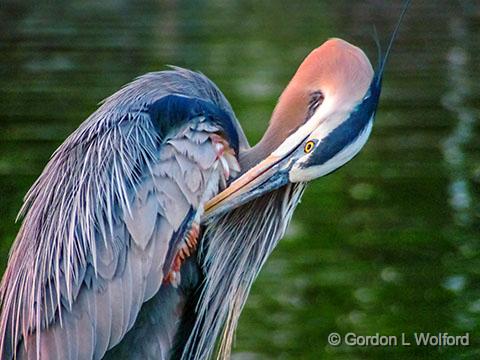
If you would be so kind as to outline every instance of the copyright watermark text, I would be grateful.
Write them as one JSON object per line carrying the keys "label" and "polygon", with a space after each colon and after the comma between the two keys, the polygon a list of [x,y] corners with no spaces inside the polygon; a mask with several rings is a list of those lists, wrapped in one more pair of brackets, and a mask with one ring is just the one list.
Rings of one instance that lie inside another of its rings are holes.
{"label": "copyright watermark text", "polygon": [[335,332],[329,334],[327,340],[329,345],[334,346],[339,346],[343,344],[349,346],[357,346],[361,347],[376,346],[385,346],[389,347],[402,346],[438,346],[442,347],[455,346],[470,346],[470,334],[466,333],[461,335],[452,335],[446,332],[442,333],[416,332],[412,334],[403,333],[399,335],[386,335],[378,333],[367,335],[359,335],[352,332],[347,333],[343,336]]}

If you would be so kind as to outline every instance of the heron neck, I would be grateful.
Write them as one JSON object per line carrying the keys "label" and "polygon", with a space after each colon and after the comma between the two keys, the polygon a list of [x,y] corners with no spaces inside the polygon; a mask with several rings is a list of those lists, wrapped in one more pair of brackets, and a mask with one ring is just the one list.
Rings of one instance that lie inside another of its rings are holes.
{"label": "heron neck", "polygon": [[240,165],[243,173],[257,164],[268,156],[288,137],[289,133],[288,129],[278,125],[282,124],[282,120],[274,112],[268,128],[261,140],[256,145],[240,154],[239,159]]}
{"label": "heron neck", "polygon": [[268,127],[262,139],[253,147],[245,151],[240,156],[240,164],[243,171],[251,168],[272,153],[275,149],[279,147],[282,142],[300,126],[305,122],[305,110],[308,106],[308,97],[304,96],[301,85],[297,82],[291,81],[280,97],[278,102],[274,110]]}
{"label": "heron neck", "polygon": [[305,187],[304,183],[295,183],[279,188],[218,217],[206,227],[202,239],[202,246],[199,259],[205,278],[197,292],[200,296],[195,308],[196,316],[192,331],[184,349],[182,359],[209,359],[214,350],[217,337],[222,333],[218,358],[230,358],[230,349],[239,317],[253,283],[266,260],[284,234],[295,208],[299,201]]}

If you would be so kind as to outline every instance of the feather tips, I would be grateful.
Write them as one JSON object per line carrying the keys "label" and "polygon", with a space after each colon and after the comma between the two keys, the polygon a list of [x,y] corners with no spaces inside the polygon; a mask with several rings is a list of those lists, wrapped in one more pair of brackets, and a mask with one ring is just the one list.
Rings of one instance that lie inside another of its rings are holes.
{"label": "feather tips", "polygon": [[[12,250],[10,260],[0,288],[2,312],[0,319],[0,352],[6,359],[26,352],[28,357],[37,358],[49,348],[56,355],[66,359],[101,357],[105,351],[118,343],[133,325],[142,303],[152,297],[160,288],[163,275],[162,265],[169,248],[172,236],[192,207],[201,209],[207,194],[215,193],[225,180],[217,171],[215,149],[210,142],[209,131],[222,132],[221,124],[209,125],[209,115],[186,119],[184,124],[177,124],[178,133],[159,133],[146,104],[183,86],[189,96],[201,95],[235,121],[231,109],[219,91],[203,76],[184,70],[145,75],[111,97],[60,146],[25,198],[21,213],[25,218]],[[84,349],[77,341],[80,334],[86,341]],[[185,182],[187,170],[193,168],[193,175]],[[194,88],[199,82],[206,86],[199,92]],[[240,146],[247,143],[240,132]]]}

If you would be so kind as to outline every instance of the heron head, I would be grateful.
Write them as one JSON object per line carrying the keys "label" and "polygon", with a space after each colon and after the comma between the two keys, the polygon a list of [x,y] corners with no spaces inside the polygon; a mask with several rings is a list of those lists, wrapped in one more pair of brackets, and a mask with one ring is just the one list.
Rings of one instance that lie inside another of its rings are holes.
{"label": "heron head", "polygon": [[365,52],[341,39],[330,39],[310,53],[302,63],[281,96],[272,116],[269,127],[261,141],[245,154],[240,164],[248,169],[226,189],[206,204],[207,215],[216,214],[238,206],[290,182],[306,182],[328,174],[342,166],[355,156],[366,142],[371,130],[379,98],[381,85],[381,71],[375,74]]}

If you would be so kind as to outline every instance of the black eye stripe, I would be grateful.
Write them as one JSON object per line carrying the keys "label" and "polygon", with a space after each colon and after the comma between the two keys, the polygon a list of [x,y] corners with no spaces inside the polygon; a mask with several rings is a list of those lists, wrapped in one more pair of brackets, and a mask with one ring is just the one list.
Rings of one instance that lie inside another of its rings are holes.
{"label": "black eye stripe", "polygon": [[323,103],[324,99],[324,94],[320,91],[315,91],[311,93],[310,92],[310,97],[307,110],[307,113],[305,117],[302,122],[298,124],[298,127],[295,127],[291,128],[287,135],[287,137],[294,133],[298,128],[300,126],[306,123],[313,115],[318,107]]}
{"label": "black eye stripe", "polygon": [[310,94],[310,97],[306,119],[309,119],[314,114],[317,109],[322,103],[324,99],[324,94],[320,91],[315,91]]}

